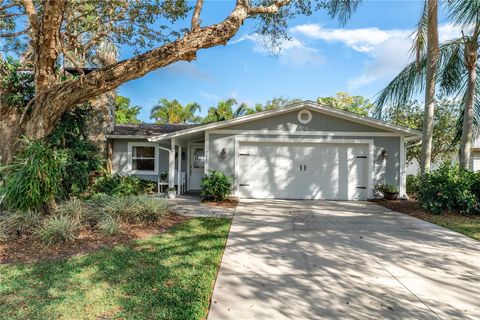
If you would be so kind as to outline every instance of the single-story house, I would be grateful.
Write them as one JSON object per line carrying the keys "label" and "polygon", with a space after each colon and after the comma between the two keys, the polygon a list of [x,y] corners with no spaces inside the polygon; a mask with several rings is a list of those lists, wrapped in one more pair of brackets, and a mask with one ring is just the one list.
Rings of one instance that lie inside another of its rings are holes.
{"label": "single-story house", "polygon": [[421,132],[359,115],[322,106],[310,101],[305,101],[282,108],[240,117],[230,120],[202,125],[151,125],[147,124],[116,126],[114,132],[109,135],[109,160],[112,172],[124,175],[136,175],[142,178],[158,181],[165,180],[162,184],[171,188],[176,187],[178,193],[199,190],[202,178],[209,169],[220,170],[234,179],[236,197],[245,198],[316,199],[343,200],[365,200],[374,196],[374,184],[385,183],[398,186],[401,197],[406,195],[405,153],[407,147],[421,139]]}

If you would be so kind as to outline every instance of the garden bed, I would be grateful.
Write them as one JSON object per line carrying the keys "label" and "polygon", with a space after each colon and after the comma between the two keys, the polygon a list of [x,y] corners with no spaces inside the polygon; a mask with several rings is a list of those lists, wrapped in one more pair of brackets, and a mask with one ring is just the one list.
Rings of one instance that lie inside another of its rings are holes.
{"label": "garden bed", "polygon": [[122,223],[118,234],[112,235],[106,235],[96,232],[90,228],[83,228],[76,237],[74,241],[60,244],[47,246],[31,236],[23,236],[4,242],[0,242],[0,263],[31,262],[55,259],[61,259],[106,248],[110,248],[116,245],[130,243],[132,240],[145,238],[163,233],[173,226],[190,219],[176,214],[170,213],[161,220],[152,224],[146,223]]}
{"label": "garden bed", "polygon": [[473,239],[480,240],[480,216],[470,215],[462,215],[457,213],[447,212],[440,214],[433,214],[423,209],[418,200],[399,200],[389,201],[381,199],[372,201],[387,208],[399,212],[404,213],[423,220],[439,225],[443,227],[463,234]]}
{"label": "garden bed", "polygon": [[202,201],[202,203],[207,205],[212,206],[227,208],[235,208],[238,204],[239,200],[237,199],[226,199],[222,201],[216,201],[218,202],[206,200]]}

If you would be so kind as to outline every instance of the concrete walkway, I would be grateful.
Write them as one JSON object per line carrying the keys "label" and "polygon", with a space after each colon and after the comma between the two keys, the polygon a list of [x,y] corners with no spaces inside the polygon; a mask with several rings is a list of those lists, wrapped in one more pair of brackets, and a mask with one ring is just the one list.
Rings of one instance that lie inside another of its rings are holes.
{"label": "concrete walkway", "polygon": [[235,212],[235,208],[229,208],[202,203],[199,196],[186,195],[177,196],[175,199],[168,199],[171,204],[171,210],[178,214],[191,217],[204,217],[227,218],[232,218]]}
{"label": "concrete walkway", "polygon": [[360,202],[294,201],[262,201],[241,202],[237,208],[214,291],[208,320],[250,319],[480,319],[480,242],[420,220],[373,204]]}

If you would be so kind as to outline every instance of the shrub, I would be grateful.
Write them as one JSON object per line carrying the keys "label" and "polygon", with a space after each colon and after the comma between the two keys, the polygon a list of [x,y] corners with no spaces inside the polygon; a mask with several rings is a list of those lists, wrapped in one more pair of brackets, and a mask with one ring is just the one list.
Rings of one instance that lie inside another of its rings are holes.
{"label": "shrub", "polygon": [[230,177],[226,176],[224,173],[214,170],[209,170],[206,176],[202,179],[201,188],[201,194],[204,199],[210,199],[216,201],[222,201],[226,199],[230,195],[233,190],[233,184]]}
{"label": "shrub", "polygon": [[93,188],[94,192],[107,194],[113,196],[119,196],[136,195],[140,194],[154,191],[156,187],[156,183],[154,181],[150,181],[144,180],[134,176],[123,176],[116,174],[114,175],[108,175],[97,178],[94,184]]}
{"label": "shrub", "polygon": [[38,211],[32,210],[28,210],[24,211],[17,211],[13,213],[8,214],[5,220],[6,224],[11,231],[19,233],[32,233],[40,225],[41,219],[41,215]]}
{"label": "shrub", "polygon": [[88,132],[87,123],[89,119],[93,116],[95,111],[90,104],[86,103],[64,113],[54,130],[48,138],[48,140],[54,147],[65,151],[68,156],[68,161],[66,167],[67,174],[62,178],[62,198],[67,198],[72,195],[79,195],[86,191],[90,183],[90,178],[93,173],[102,170],[103,159],[97,146],[89,140],[86,133]]}
{"label": "shrub", "polygon": [[55,149],[50,145],[46,143],[38,141],[29,142],[31,141],[24,140],[26,145],[22,152],[18,155],[10,165],[2,168],[5,174],[5,178],[4,183],[0,192],[5,196],[4,200],[6,207],[12,210],[19,210],[38,209],[54,202],[61,189],[62,177],[64,176],[66,164],[68,157],[64,151]]}
{"label": "shrub", "polygon": [[443,211],[455,211],[468,214],[475,213],[480,213],[479,207],[480,195],[478,191],[480,184],[480,174],[467,171],[459,171],[458,167],[450,164],[446,164],[436,170],[426,174],[421,178],[419,191],[418,195],[422,205],[425,209],[437,214]]}
{"label": "shrub", "polygon": [[97,226],[99,231],[104,234],[108,235],[112,235],[120,233],[119,232],[119,225],[118,220],[110,215],[107,214],[101,219]]}
{"label": "shrub", "polygon": [[76,221],[70,217],[66,216],[51,216],[45,220],[43,224],[35,232],[38,238],[43,242],[48,245],[56,244],[73,241],[75,238],[75,234],[78,228],[78,225]]}
{"label": "shrub", "polygon": [[72,198],[68,200],[60,203],[55,209],[55,211],[58,215],[67,216],[78,222],[83,221],[89,210],[83,202],[77,198]]}
{"label": "shrub", "polygon": [[154,222],[159,220],[168,213],[168,203],[165,199],[156,197],[147,196],[143,195],[143,196],[113,197],[112,197],[109,205],[106,209],[111,214],[120,218],[120,220],[127,222]]}
{"label": "shrub", "polygon": [[389,185],[384,183],[382,183],[375,185],[374,188],[377,191],[383,194],[388,193],[398,193],[399,191],[397,186],[393,185]]}
{"label": "shrub", "polygon": [[415,196],[417,196],[420,188],[420,176],[416,175],[408,175],[406,179],[406,190],[407,194]]}

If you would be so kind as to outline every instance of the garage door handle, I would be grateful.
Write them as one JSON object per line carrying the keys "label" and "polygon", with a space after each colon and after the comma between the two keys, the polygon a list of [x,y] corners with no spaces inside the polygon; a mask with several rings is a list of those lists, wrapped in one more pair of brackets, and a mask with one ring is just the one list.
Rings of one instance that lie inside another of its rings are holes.
{"label": "garage door handle", "polygon": [[362,189],[366,189],[366,187],[358,187],[358,186],[355,188]]}
{"label": "garage door handle", "polygon": [[239,184],[239,186],[249,186],[249,184]]}

